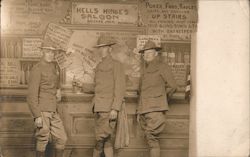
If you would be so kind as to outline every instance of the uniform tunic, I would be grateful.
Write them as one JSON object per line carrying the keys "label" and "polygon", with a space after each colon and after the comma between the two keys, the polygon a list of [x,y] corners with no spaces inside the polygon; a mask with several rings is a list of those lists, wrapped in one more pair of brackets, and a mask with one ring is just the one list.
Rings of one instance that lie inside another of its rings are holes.
{"label": "uniform tunic", "polygon": [[57,111],[57,102],[56,98],[57,88],[59,88],[59,81],[55,67],[55,64],[46,62],[42,60],[33,67],[31,73],[28,85],[28,94],[27,99],[29,107],[34,118],[41,117],[43,122],[42,128],[36,128],[35,136],[37,140],[36,146],[36,150],[41,152],[45,151],[46,146],[48,143],[51,136],[52,135],[56,149],[64,149],[67,140],[67,136],[64,128],[63,123]]}
{"label": "uniform tunic", "polygon": [[94,112],[108,112],[112,110],[113,109],[119,111],[120,111],[122,102],[123,102],[125,93],[125,75],[122,64],[120,62],[113,60],[111,56],[108,56],[103,59],[103,61],[98,64],[96,68],[95,75],[95,89],[94,87],[95,92],[95,96],[93,100],[94,106]]}
{"label": "uniform tunic", "polygon": [[148,144],[150,148],[160,148],[159,141],[159,137],[160,133],[164,130],[165,126],[165,116],[164,111],[168,110],[168,106],[166,92],[166,84],[175,89],[176,87],[175,81],[172,75],[171,71],[168,67],[168,65],[161,62],[157,56],[152,62],[148,63],[148,66],[142,69],[142,74],[140,86],[140,98],[137,110],[137,113],[140,114],[140,124],[144,132],[145,137]]}
{"label": "uniform tunic", "polygon": [[160,62],[159,58],[158,57],[153,60],[153,61],[149,63],[147,67],[143,68],[142,73],[140,89],[140,95],[139,104],[137,110],[138,113],[140,114],[157,111],[165,111],[169,109],[167,100],[166,91],[166,83],[175,90],[177,86],[173,77],[172,73],[167,64]]}
{"label": "uniform tunic", "polygon": [[125,73],[122,65],[120,62],[113,60],[111,56],[107,56],[97,65],[95,73],[95,95],[93,100],[95,116],[95,131],[97,143],[99,142],[102,143],[105,141],[105,144],[109,143],[109,145],[112,145],[110,138],[113,137],[114,129],[114,127],[112,127],[111,128],[109,119],[110,113],[111,110],[115,110],[119,111],[121,110],[121,106],[124,100],[125,92]]}
{"label": "uniform tunic", "polygon": [[57,88],[59,88],[59,80],[56,72],[55,65],[54,63],[48,63],[43,60],[40,61],[40,62],[33,67],[31,72],[30,77],[28,84],[28,96],[27,98],[28,104],[32,113],[32,114],[35,118],[41,116],[41,112],[44,111],[49,111],[56,112],[56,106],[57,102],[56,97]]}

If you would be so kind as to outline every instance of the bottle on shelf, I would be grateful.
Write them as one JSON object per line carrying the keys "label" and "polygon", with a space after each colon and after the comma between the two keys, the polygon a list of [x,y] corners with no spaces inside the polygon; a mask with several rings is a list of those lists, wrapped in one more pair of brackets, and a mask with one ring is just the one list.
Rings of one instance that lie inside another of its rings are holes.
{"label": "bottle on shelf", "polygon": [[14,52],[13,41],[10,40],[9,43],[9,58],[14,58]]}
{"label": "bottle on shelf", "polygon": [[18,53],[16,48],[17,46],[17,41],[16,39],[13,43],[13,58],[18,58],[17,53]]}
{"label": "bottle on shelf", "polygon": [[26,85],[26,81],[25,70],[26,72],[25,65],[27,64],[24,63],[23,68],[23,73],[22,71],[23,75],[22,81],[24,85],[25,83]]}
{"label": "bottle on shelf", "polygon": [[22,48],[21,44],[22,44],[20,40],[18,40],[16,47],[17,57],[20,58],[22,57]]}
{"label": "bottle on shelf", "polygon": [[72,82],[72,91],[75,92],[76,92],[76,87],[77,89],[76,83],[76,79],[74,74]]}
{"label": "bottle on shelf", "polygon": [[4,47],[3,54],[4,58],[7,58],[8,56],[8,45],[6,40],[2,41],[4,42]]}
{"label": "bottle on shelf", "polygon": [[27,64],[26,68],[26,72],[25,75],[26,73],[25,77],[26,83],[24,84],[28,84],[28,82],[30,74],[30,64]]}
{"label": "bottle on shelf", "polygon": [[24,64],[21,65],[20,78],[20,84],[24,85],[25,83],[25,75],[24,68]]}

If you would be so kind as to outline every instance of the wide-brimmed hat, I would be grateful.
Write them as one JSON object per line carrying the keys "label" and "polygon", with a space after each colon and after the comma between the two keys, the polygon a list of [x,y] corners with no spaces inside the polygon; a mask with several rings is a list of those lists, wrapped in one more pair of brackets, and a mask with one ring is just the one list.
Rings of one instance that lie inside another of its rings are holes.
{"label": "wide-brimmed hat", "polygon": [[142,50],[139,51],[139,53],[144,53],[144,51],[152,49],[156,49],[154,50],[159,51],[163,48],[156,46],[155,42],[151,41],[153,40],[148,40],[145,44]]}
{"label": "wide-brimmed hat", "polygon": [[102,35],[98,38],[97,43],[98,44],[93,47],[96,48],[107,46],[110,46],[116,44],[114,37],[103,35]]}
{"label": "wide-brimmed hat", "polygon": [[54,51],[62,50],[62,49],[52,45],[53,44],[46,43],[48,42],[43,42],[41,46],[37,48],[44,49],[48,49]]}

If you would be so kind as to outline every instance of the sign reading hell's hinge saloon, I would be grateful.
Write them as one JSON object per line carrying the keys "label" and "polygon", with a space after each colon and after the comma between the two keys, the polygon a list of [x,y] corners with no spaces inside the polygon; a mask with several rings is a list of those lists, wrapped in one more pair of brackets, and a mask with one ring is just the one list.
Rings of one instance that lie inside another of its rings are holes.
{"label": "sign reading hell's hinge saloon", "polygon": [[95,4],[97,3],[91,3],[73,2],[72,5],[72,19],[71,23],[74,24],[90,24],[111,25],[128,25],[133,26],[137,25],[138,13],[138,8],[136,4],[105,4],[101,3]]}

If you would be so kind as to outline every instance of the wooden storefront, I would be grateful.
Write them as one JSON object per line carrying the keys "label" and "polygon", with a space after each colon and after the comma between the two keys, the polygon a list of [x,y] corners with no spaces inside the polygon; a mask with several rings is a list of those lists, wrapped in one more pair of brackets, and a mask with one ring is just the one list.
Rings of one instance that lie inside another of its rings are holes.
{"label": "wooden storefront", "polygon": [[[170,0],[166,2],[162,1],[151,2],[147,1],[119,0],[121,1],[109,0],[104,2],[96,0],[56,0],[52,1],[46,0],[27,0],[13,1],[3,0],[2,5],[2,30],[1,39],[0,110],[2,114],[2,126],[0,129],[0,144],[5,157],[33,157],[35,153],[34,123],[29,110],[26,100],[27,87],[29,74],[32,67],[39,59],[40,53],[37,48],[44,38],[44,34],[48,33],[48,24],[56,24],[69,32],[70,37],[62,40],[68,46],[65,48],[74,48],[85,55],[94,51],[91,47],[96,40],[97,36],[103,33],[115,36],[121,44],[115,50],[122,52],[120,56],[115,56],[115,58],[127,64],[127,81],[126,108],[128,113],[130,140],[130,146],[120,151],[120,157],[147,157],[148,155],[142,131],[136,120],[136,107],[138,100],[138,96],[136,93],[138,86],[138,71],[135,71],[133,50],[138,47],[138,35],[150,35],[161,39],[161,44],[163,48],[162,59],[171,66],[179,87],[177,93],[170,99],[170,109],[166,115],[166,122],[167,126],[161,137],[162,156],[175,157],[188,157],[189,117],[189,101],[185,98],[186,94],[187,79],[190,69],[191,41],[191,35],[196,27],[196,2],[192,0],[174,2]],[[91,157],[94,144],[94,130],[93,115],[91,109],[91,102],[93,94],[83,92],[79,93],[72,89],[72,75],[71,71],[66,69],[60,69],[60,73],[62,88],[62,102],[58,104],[59,112],[63,120],[68,136],[68,140],[66,148],[65,157]]]}

